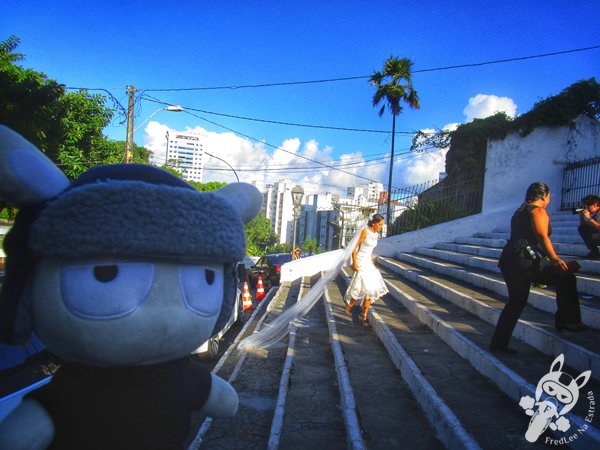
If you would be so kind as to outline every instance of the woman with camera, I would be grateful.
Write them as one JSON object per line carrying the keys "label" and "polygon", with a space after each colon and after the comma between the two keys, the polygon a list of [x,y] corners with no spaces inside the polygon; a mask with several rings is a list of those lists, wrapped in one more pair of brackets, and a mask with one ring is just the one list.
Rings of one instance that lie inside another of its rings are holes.
{"label": "woman with camera", "polygon": [[526,193],[525,203],[515,212],[511,220],[511,235],[501,254],[499,265],[508,289],[508,301],[499,318],[490,346],[491,352],[518,353],[508,346],[510,338],[529,296],[531,282],[556,286],[557,311],[555,317],[555,327],[558,332],[565,330],[576,332],[586,329],[581,320],[578,295],[575,276],[565,261],[559,258],[550,239],[551,231],[550,221],[546,209],[550,202],[550,189],[545,183],[537,182],[530,185]]}

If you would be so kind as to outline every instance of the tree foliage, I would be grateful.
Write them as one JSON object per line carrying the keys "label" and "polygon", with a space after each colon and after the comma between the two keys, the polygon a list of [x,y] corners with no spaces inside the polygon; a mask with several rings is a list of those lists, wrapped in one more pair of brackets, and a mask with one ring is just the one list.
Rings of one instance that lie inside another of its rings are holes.
{"label": "tree foliage", "polygon": [[288,243],[277,243],[272,245],[267,248],[265,254],[286,253],[291,253],[291,245]]}
{"label": "tree foliage", "polygon": [[[24,60],[23,55],[16,52],[20,41],[17,37],[11,36],[0,44],[0,122],[18,132],[35,145],[57,164],[66,175],[73,178],[91,167],[112,162],[120,162],[117,144],[112,143],[101,133],[113,118],[114,111],[106,106],[105,98],[98,94],[91,94],[85,90],[74,92],[67,92],[63,85],[49,78],[43,73],[22,67],[18,63]],[[139,161],[147,162],[147,158],[140,157]],[[140,151],[139,155],[147,155],[147,151]]]}
{"label": "tree foliage", "polygon": [[245,229],[247,248],[247,254],[254,256],[261,256],[265,254],[268,247],[274,245],[277,241],[277,236],[272,230],[270,221],[265,216],[262,212],[249,223],[245,225]]}
{"label": "tree foliage", "polygon": [[471,122],[460,125],[455,131],[449,131],[443,130],[433,135],[418,133],[413,137],[412,150],[418,152],[427,147],[449,148],[446,158],[446,171],[448,175],[447,182],[451,182],[464,177],[483,174],[488,140],[504,139],[508,133],[518,133],[524,137],[539,127],[557,127],[562,126],[575,127],[575,119],[583,115],[595,120],[600,120],[600,85],[594,78],[577,82],[566,88],[559,94],[537,102],[531,110],[513,119],[502,112],[483,119],[475,119]]}
{"label": "tree foliage", "polygon": [[307,253],[308,252],[310,247],[312,247],[315,254],[319,253],[319,249],[317,240],[316,238],[306,237],[301,247],[303,253]]}
{"label": "tree foliage", "polygon": [[[11,36],[0,43],[0,114],[0,122],[22,135],[42,151],[70,178],[75,178],[84,171],[95,166],[123,162],[125,142],[108,140],[103,134],[103,130],[113,118],[114,110],[107,107],[105,98],[97,94],[91,94],[87,91],[67,92],[64,86],[40,72],[25,68],[18,64],[25,59],[17,50],[20,41],[17,37]],[[134,146],[134,162],[148,163],[149,151],[142,147]],[[0,201],[0,211],[9,207],[8,203]]]}
{"label": "tree foliage", "polygon": [[399,58],[392,55],[386,60],[382,71],[375,71],[368,81],[377,89],[372,99],[372,103],[374,107],[381,105],[378,112],[379,116],[383,115],[387,106],[394,117],[400,114],[405,104],[415,109],[419,109],[420,105],[418,95],[412,84],[412,76],[411,71],[413,63],[409,58]]}
{"label": "tree foliage", "polygon": [[227,185],[228,184],[224,182],[210,181],[212,182],[203,183],[192,181],[187,181],[187,182],[201,192],[209,192],[216,191]]}
{"label": "tree foliage", "polygon": [[413,207],[409,207],[405,210],[397,217],[392,226],[389,235],[395,235],[416,230],[452,220],[465,216],[464,212],[454,207],[443,200],[433,200],[419,203]]}

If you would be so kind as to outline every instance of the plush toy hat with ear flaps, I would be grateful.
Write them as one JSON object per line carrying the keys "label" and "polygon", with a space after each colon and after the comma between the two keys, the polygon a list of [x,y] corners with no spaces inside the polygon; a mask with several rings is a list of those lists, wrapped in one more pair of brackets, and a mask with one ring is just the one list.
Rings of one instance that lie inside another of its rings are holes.
{"label": "plush toy hat with ear flaps", "polygon": [[[17,317],[19,299],[36,260],[40,256],[67,259],[79,259],[89,257],[108,257],[147,258],[190,262],[212,260],[231,265],[243,259],[245,252],[245,238],[243,225],[257,215],[262,203],[262,196],[253,186],[242,183],[231,184],[214,193],[200,193],[179,178],[152,166],[131,164],[96,167],[86,172],[72,183],[36,148],[6,127],[0,127],[0,196],[22,209],[4,243],[7,256],[6,281],[0,304],[0,316],[3,341],[21,344],[29,338],[28,319]],[[236,286],[231,266],[226,271],[225,300],[235,299]],[[227,321],[232,311],[233,302],[224,302],[216,330]]]}
{"label": "plush toy hat with ear flaps", "polygon": [[3,242],[7,258],[5,279],[0,296],[0,329],[3,341],[16,344],[25,342],[34,331],[44,344],[64,361],[50,383],[26,399],[0,425],[0,448],[31,448],[32,439],[37,441],[35,448],[45,448],[49,443],[58,448],[180,448],[188,430],[191,411],[199,409],[210,417],[231,417],[237,410],[238,396],[230,385],[191,360],[188,355],[219,330],[232,314],[237,288],[234,265],[245,256],[244,225],[260,212],[262,196],[255,187],[244,183],[229,184],[217,192],[202,193],[162,169],[144,165],[112,165],[91,169],[71,183],[49,159],[19,135],[0,125],[0,196],[20,209],[14,224]]}

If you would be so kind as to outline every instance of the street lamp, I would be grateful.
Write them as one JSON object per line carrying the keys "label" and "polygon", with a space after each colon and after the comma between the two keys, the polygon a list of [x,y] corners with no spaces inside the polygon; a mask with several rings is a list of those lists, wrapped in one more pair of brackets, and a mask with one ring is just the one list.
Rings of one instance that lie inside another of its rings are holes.
{"label": "street lamp", "polygon": [[164,110],[174,112],[179,112],[184,111],[184,107],[177,105],[169,105],[166,107],[160,108],[155,111],[141,123],[137,127],[133,128],[133,105],[130,105],[130,110],[128,114],[127,133],[126,140],[125,159],[125,163],[130,163],[133,158],[133,135],[135,131],[136,131],[152,118],[155,115],[159,112]]}
{"label": "street lamp", "polygon": [[293,202],[294,211],[293,220],[293,237],[292,254],[296,247],[296,233],[297,221],[299,217],[298,211],[304,194],[304,190],[300,185],[296,185],[291,191],[292,198]]}
{"label": "street lamp", "polygon": [[169,105],[169,106],[161,108],[155,111],[141,123],[134,129],[134,133],[135,132],[151,119],[153,116],[162,111],[179,112],[185,111],[183,107],[178,105]]}
{"label": "street lamp", "polygon": [[219,160],[226,164],[233,172],[235,176],[237,181],[239,182],[239,178],[237,173],[233,167],[225,160],[221,158],[209,153],[205,151],[204,153],[208,156]]}

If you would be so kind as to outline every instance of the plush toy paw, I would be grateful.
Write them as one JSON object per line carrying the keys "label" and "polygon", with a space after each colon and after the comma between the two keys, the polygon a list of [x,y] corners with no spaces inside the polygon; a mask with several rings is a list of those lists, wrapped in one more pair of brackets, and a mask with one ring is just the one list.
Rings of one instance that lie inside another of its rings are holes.
{"label": "plush toy paw", "polygon": [[238,395],[232,386],[226,381],[212,373],[212,381],[211,390],[208,398],[201,411],[202,413],[214,418],[218,418],[233,417],[237,411],[239,403]]}

